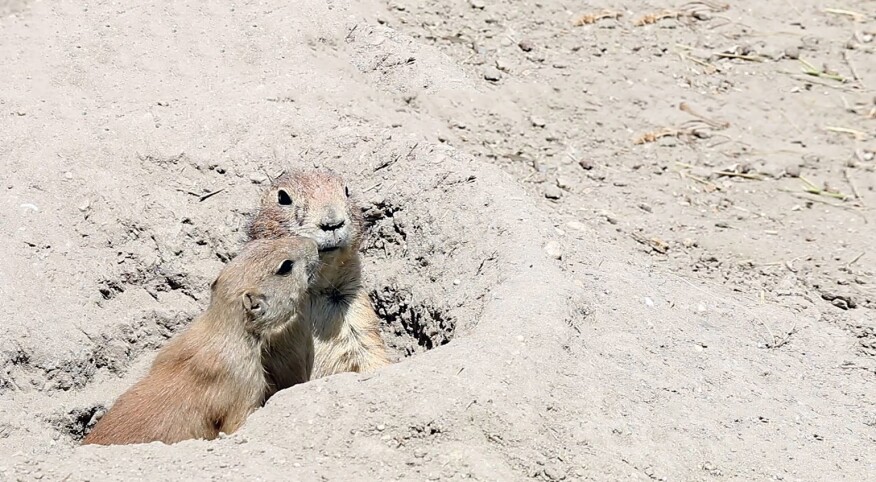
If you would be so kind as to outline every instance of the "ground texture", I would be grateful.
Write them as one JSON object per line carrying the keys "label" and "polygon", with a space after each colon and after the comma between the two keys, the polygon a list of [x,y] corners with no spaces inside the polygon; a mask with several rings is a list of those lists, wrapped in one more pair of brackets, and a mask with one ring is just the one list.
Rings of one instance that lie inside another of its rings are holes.
{"label": "ground texture", "polygon": [[[249,480],[876,480],[876,254],[870,248],[876,232],[876,55],[876,3],[871,1],[703,3],[511,1],[266,1],[224,6],[159,2],[36,2],[0,0],[0,222],[2,321],[0,341],[0,480],[244,479]],[[348,374],[322,379],[278,393],[238,433],[220,440],[105,448],[77,445],[106,407],[147,370],[156,351],[206,306],[210,280],[243,243],[243,228],[268,180],[291,166],[328,165],[345,175],[363,204],[369,229],[363,248],[368,286],[397,363],[373,375]]]}

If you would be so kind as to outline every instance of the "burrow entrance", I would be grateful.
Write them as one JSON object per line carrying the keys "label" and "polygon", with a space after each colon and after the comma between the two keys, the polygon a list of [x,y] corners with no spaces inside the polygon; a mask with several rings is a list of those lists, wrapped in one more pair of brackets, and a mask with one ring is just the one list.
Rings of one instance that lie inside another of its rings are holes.
{"label": "burrow entrance", "polygon": [[[381,321],[381,332],[393,359],[398,361],[450,343],[457,334],[458,320],[449,298],[442,293],[440,273],[445,269],[438,263],[432,263],[430,259],[446,255],[439,246],[453,246],[421,232],[420,222],[414,222],[394,203],[383,200],[365,205],[366,235],[361,249],[365,267],[365,281],[374,308]],[[64,390],[83,387],[98,368],[107,367],[113,373],[125,373],[131,362],[143,353],[159,349],[170,337],[186,328],[197,313],[150,313],[137,320],[130,320],[114,327],[112,332],[101,335],[102,343],[89,358],[93,368],[82,381],[71,386],[57,387]],[[142,266],[135,262],[130,268],[110,278],[105,276],[95,282],[95,288],[100,304],[109,311],[117,301],[115,295],[136,286],[152,292],[181,292],[194,299],[205,300],[207,283],[202,277],[185,275],[184,270],[155,266]],[[84,438],[113,401],[107,400],[88,405],[58,410],[44,418],[45,423],[64,436],[77,442]]]}

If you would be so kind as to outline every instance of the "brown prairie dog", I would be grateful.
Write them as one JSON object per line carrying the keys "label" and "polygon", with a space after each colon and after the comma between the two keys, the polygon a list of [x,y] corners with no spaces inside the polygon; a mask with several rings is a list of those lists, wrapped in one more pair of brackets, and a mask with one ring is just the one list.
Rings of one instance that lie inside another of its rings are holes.
{"label": "brown prairie dog", "polygon": [[[274,390],[264,371],[263,356],[270,339],[275,335],[298,324],[296,313],[310,281],[314,280],[318,263],[317,243],[307,238],[290,237],[277,240],[260,240],[249,243],[221,272],[211,286],[211,298],[207,310],[192,322],[188,329],[174,338],[157,356],[147,376],[122,395],[84,440],[83,444],[125,444],[158,441],[170,444],[187,439],[214,439],[220,432],[231,433],[241,426],[248,415],[262,404]],[[312,338],[308,331],[300,331],[294,342],[304,345],[288,347],[291,353],[312,354]],[[309,367],[297,369],[299,383],[307,380]]]}
{"label": "brown prairie dog", "polygon": [[[343,179],[332,171],[321,169],[317,170],[295,170],[277,178],[263,196],[259,209],[247,228],[249,239],[275,239],[293,235],[309,237],[316,241],[319,248],[321,267],[314,283],[310,286],[307,299],[301,308],[302,321],[309,324],[313,332],[315,352],[312,379],[342,372],[368,372],[389,364],[386,348],[379,332],[379,321],[361,279],[361,260],[358,252],[362,237],[363,223],[362,214]],[[267,370],[277,380],[278,389],[289,387],[290,367],[295,367],[283,359],[283,346],[278,343],[266,360]]]}

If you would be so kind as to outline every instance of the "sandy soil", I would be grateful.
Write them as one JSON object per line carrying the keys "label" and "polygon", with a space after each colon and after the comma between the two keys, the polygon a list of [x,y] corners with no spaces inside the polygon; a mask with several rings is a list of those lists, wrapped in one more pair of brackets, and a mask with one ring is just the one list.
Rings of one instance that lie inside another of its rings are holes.
{"label": "sandy soil", "polygon": [[[876,231],[876,97],[876,3],[746,2],[741,5],[601,2],[583,7],[552,0],[533,2],[302,1],[286,4],[268,0],[238,6],[0,1],[0,190],[0,288],[4,326],[0,341],[0,480],[206,480],[876,480],[876,261],[870,247]],[[345,374],[303,384],[276,394],[238,433],[220,440],[105,448],[77,446],[107,405],[146,371],[156,351],[206,305],[209,282],[242,245],[242,227],[269,178],[295,165],[329,165],[346,175],[363,202],[370,233],[363,248],[369,288],[398,363],[374,375]]]}

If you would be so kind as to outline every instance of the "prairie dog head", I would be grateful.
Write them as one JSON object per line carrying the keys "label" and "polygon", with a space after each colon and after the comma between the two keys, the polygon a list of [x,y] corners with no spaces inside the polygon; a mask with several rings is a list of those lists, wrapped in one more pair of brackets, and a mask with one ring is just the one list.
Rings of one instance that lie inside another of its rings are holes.
{"label": "prairie dog head", "polygon": [[318,270],[319,260],[316,243],[311,239],[293,236],[279,239],[254,240],[246,244],[242,250],[221,272],[211,287],[213,301],[218,300],[238,306],[245,315],[244,325],[247,331],[258,337],[266,336],[286,323],[298,309],[298,305]]}
{"label": "prairie dog head", "polygon": [[249,239],[267,239],[293,235],[308,237],[316,241],[321,258],[326,260],[358,249],[362,234],[362,213],[345,182],[338,174],[326,169],[294,170],[276,179],[263,196],[258,212],[247,228]]}

